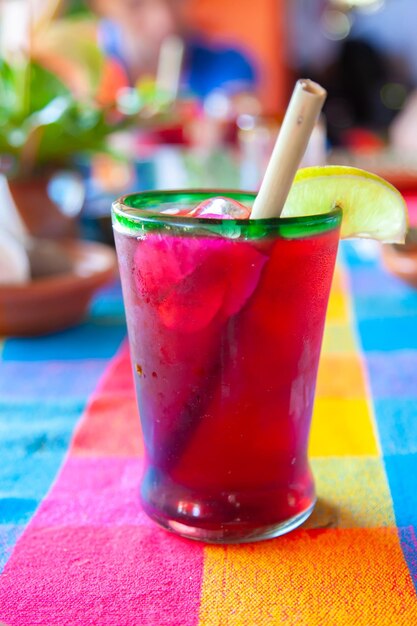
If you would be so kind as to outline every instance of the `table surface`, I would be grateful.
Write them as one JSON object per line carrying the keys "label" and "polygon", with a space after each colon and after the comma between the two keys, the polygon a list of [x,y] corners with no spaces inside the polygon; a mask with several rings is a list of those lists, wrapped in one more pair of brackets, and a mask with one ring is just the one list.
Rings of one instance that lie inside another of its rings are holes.
{"label": "table surface", "polygon": [[378,246],[372,242],[343,242],[330,300],[311,436],[310,453],[319,499],[315,512],[305,527],[278,539],[242,546],[207,546],[170,535],[149,521],[139,507],[138,488],[143,450],[131,377],[120,288],[117,284],[105,288],[95,298],[88,319],[80,326],[55,335],[33,339],[6,339],[0,347],[0,622],[13,625],[213,625],[325,624],[406,625],[417,624],[416,588],[417,584],[417,293],[384,271],[380,264]]}

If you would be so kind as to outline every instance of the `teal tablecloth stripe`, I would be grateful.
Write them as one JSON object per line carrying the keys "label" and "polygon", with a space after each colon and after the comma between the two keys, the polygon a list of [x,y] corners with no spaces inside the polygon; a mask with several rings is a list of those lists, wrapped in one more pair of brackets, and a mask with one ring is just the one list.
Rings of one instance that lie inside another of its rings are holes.
{"label": "teal tablecloth stripe", "polygon": [[384,464],[390,489],[401,545],[417,591],[417,541],[416,537],[417,519],[417,292],[384,270],[376,244],[363,242],[344,242],[343,249],[348,268],[353,303],[360,342],[372,392],[375,416],[382,450]]}
{"label": "teal tablecloth stripe", "polygon": [[7,338],[0,356],[0,572],[5,565],[16,542],[50,488],[58,472],[68,448],[74,429],[84,410],[87,402],[98,383],[110,359],[117,351],[126,334],[120,287],[117,283],[102,290],[93,301],[90,314],[84,323],[68,330],[43,337],[28,339]]}
{"label": "teal tablecloth stripe", "polygon": [[100,323],[96,319],[88,320],[80,325],[62,332],[36,338],[20,339],[9,339],[4,346],[3,359],[17,361],[33,361],[103,359],[111,358],[121,343],[126,333],[125,323],[119,321],[115,324]]}

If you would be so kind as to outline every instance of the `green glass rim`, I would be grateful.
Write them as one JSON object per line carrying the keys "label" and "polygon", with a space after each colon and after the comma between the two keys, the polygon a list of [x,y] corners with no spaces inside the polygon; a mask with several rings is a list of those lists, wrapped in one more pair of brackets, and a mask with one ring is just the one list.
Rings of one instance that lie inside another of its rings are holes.
{"label": "green glass rim", "polygon": [[186,217],[162,213],[159,207],[176,204],[194,206],[204,200],[220,196],[236,200],[243,204],[252,205],[257,193],[248,191],[221,189],[189,189],[187,190],[163,190],[139,192],[127,194],[114,201],[112,205],[112,212],[113,224],[121,226],[125,232],[129,231],[133,234],[138,230],[152,230],[164,228],[189,230],[204,229],[209,229],[212,233],[225,234],[234,226],[239,226],[242,236],[251,237],[259,236],[258,230],[262,230],[264,234],[279,234],[285,236],[307,236],[338,228],[342,220],[342,210],[337,207],[330,211],[306,216],[288,217],[278,217],[253,220],[249,219],[225,220],[212,218]]}

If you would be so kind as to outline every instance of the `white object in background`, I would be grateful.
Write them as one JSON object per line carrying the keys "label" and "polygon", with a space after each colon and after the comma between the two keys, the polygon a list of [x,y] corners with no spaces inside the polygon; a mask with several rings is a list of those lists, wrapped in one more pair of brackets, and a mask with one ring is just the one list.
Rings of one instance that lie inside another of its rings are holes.
{"label": "white object in background", "polygon": [[300,167],[321,166],[325,165],[327,157],[326,150],[326,125],[322,117],[321,117],[316,124],[311,135],[305,152],[300,164]]}
{"label": "white object in background", "polygon": [[170,35],[163,40],[160,50],[156,78],[156,87],[157,93],[160,92],[165,95],[168,101],[174,101],[177,96],[180,84],[182,67],[184,52],[184,43],[181,38],[175,35]]}
{"label": "white object in background", "polygon": [[6,178],[0,175],[0,285],[5,284],[13,284],[25,282],[30,279],[30,267],[29,258],[26,249],[28,237],[25,227],[18,213],[10,193]]}
{"label": "white object in background", "polygon": [[13,238],[19,240],[22,244],[26,244],[28,240],[28,234],[23,222],[17,210],[8,186],[7,180],[4,176],[0,175],[0,232],[4,232],[7,231]]}
{"label": "white object in background", "polygon": [[184,189],[188,187],[188,178],[183,159],[179,150],[172,146],[162,146],[157,152],[154,157],[156,189]]}
{"label": "white object in background", "polygon": [[22,243],[5,230],[0,230],[0,285],[13,284],[18,284],[26,282],[30,280],[30,265],[28,256]]}
{"label": "white object in background", "polygon": [[240,129],[239,134],[240,162],[240,188],[246,190],[253,191],[257,191],[261,183],[265,170],[266,164],[271,154],[271,131],[266,127],[260,125],[256,127],[247,129]]}
{"label": "white object in background", "polygon": [[417,154],[417,88],[408,98],[403,109],[396,117],[392,123],[389,132],[390,139],[392,147],[401,154],[404,152]]}
{"label": "white object in background", "polygon": [[59,209],[62,214],[70,218],[74,218],[81,212],[85,197],[85,186],[81,176],[75,172],[62,170],[57,172],[50,178],[47,189],[49,197]]}
{"label": "white object in background", "polygon": [[30,38],[30,0],[0,0],[0,55],[8,58],[10,55],[21,54],[28,50]]}
{"label": "white object in background", "polygon": [[368,239],[354,239],[349,242],[349,244],[354,250],[357,256],[364,262],[374,262],[378,260],[380,256],[381,252],[381,247],[380,242],[374,240]]}

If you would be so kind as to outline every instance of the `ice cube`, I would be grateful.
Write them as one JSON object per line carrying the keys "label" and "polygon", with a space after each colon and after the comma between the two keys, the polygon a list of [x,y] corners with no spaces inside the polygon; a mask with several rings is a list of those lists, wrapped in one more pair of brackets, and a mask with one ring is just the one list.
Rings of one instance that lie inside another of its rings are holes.
{"label": "ice cube", "polygon": [[150,234],[143,240],[138,241],[133,268],[138,295],[156,309],[162,322],[166,327],[186,333],[199,331],[210,324],[219,313],[219,319],[226,319],[240,310],[251,296],[257,285],[267,257],[247,242],[237,242],[219,237],[179,237],[156,234]]}
{"label": "ice cube", "polygon": [[183,280],[196,271],[215,250],[222,247],[222,238],[205,238],[173,236],[157,234],[149,234],[145,239],[138,241],[134,259],[134,271],[136,283],[140,294],[147,297],[160,299]]}
{"label": "ice cube", "polygon": [[251,212],[249,208],[234,200],[226,197],[219,196],[205,200],[192,210],[188,215],[194,217],[234,220],[245,219],[249,219]]}
{"label": "ice cube", "polygon": [[157,301],[157,308],[159,315],[165,326],[183,333],[197,332],[210,324],[216,317],[220,321],[238,313],[250,298],[257,287],[267,257],[255,249],[250,243],[221,240],[222,244],[219,248],[215,239],[204,238],[200,258],[193,271],[184,276],[182,280],[165,287],[161,297]]}

